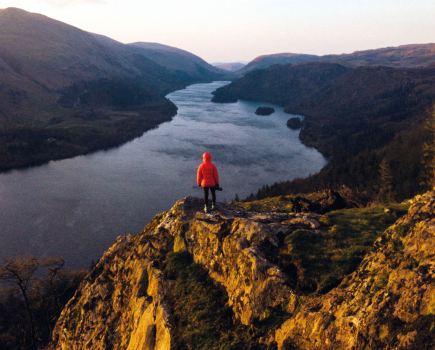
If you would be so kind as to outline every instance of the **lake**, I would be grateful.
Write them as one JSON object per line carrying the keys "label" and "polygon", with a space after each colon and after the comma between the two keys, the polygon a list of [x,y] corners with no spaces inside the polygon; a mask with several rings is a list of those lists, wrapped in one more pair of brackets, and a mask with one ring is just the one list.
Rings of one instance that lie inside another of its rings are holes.
{"label": "lake", "polygon": [[[229,104],[211,103],[211,92],[229,82],[215,82],[208,84],[196,84],[172,93],[166,96],[179,107],[177,115],[170,121],[117,148],[59,161],[54,161],[42,166],[0,174],[0,258],[15,256],[63,256],[69,268],[88,268],[93,260],[97,260],[110,246],[118,235],[129,233],[136,234],[158,213],[169,210],[177,200],[187,196],[202,197],[202,189],[196,185],[196,172],[205,151],[210,152],[219,172],[221,186],[225,190],[216,193],[218,202],[230,202],[237,193],[241,200],[264,185],[317,173],[328,161],[314,149],[302,145],[298,137],[299,131],[290,129],[285,125],[291,115],[284,113],[282,107],[264,103],[241,101]],[[276,112],[269,116],[257,116],[254,111],[260,106],[274,107]]]}

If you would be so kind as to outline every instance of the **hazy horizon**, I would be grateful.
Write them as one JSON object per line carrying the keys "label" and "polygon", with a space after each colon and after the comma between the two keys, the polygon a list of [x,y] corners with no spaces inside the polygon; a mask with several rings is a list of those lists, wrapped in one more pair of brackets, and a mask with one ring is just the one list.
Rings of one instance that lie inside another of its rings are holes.
{"label": "hazy horizon", "polygon": [[412,44],[435,43],[435,2],[430,0],[421,0],[417,3],[403,0],[368,0],[364,2],[351,3],[345,0],[324,1],[318,0],[309,0],[302,2],[283,0],[222,0],[219,4],[195,0],[187,0],[181,1],[167,0],[145,3],[138,0],[99,0],[0,0],[0,8],[17,7],[30,12],[39,13],[89,32],[104,35],[123,43],[141,42],[154,42],[179,48],[197,55],[210,63],[217,62],[228,63],[242,61],[250,61],[259,56],[287,52],[320,55],[350,53],[357,51]]}

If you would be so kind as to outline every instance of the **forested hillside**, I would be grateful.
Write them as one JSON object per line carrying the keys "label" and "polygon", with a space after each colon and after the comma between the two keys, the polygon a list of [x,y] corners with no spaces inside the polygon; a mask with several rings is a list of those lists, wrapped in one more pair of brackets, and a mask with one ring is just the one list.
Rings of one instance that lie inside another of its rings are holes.
{"label": "forested hillside", "polygon": [[380,165],[383,158],[394,172],[393,187],[398,199],[405,198],[416,193],[420,188],[423,172],[421,162],[423,155],[423,144],[427,136],[423,129],[431,108],[435,101],[435,70],[431,68],[421,69],[399,69],[384,67],[361,67],[352,69],[336,64],[314,62],[294,65],[277,65],[264,70],[254,71],[243,78],[215,91],[214,102],[232,102],[240,98],[275,103],[285,106],[287,112],[306,116],[299,136],[304,144],[315,147],[330,159],[331,163],[319,174],[304,180],[299,180],[273,187],[275,192],[270,192],[270,187],[258,191],[259,198],[270,195],[288,193],[288,191],[307,191],[344,184],[351,187],[378,193],[381,186],[379,178]]}

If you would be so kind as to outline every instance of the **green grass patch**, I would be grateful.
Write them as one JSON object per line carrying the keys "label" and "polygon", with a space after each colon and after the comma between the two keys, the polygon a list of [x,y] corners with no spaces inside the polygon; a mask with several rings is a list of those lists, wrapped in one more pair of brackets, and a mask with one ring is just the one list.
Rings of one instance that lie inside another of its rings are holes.
{"label": "green grass patch", "polygon": [[206,271],[202,266],[193,262],[189,253],[185,252],[168,253],[165,274],[167,278],[176,279],[176,284],[172,290],[171,303],[173,310],[171,314],[172,322],[175,326],[172,330],[173,334],[171,349],[220,349],[223,344],[229,345],[238,343],[237,338],[231,334],[233,314],[227,303],[229,299],[224,291],[213,284]]}
{"label": "green grass patch", "polygon": [[276,258],[278,265],[283,265],[284,269],[295,266],[297,270],[296,277],[296,290],[302,294],[325,293],[339,285],[343,277],[355,270],[377,238],[401,216],[407,212],[409,205],[389,205],[359,209],[345,209],[331,212],[320,217],[323,233],[306,230],[296,230],[285,238],[284,244],[280,249]]}
{"label": "green grass patch", "polygon": [[208,273],[200,264],[195,264],[188,252],[179,252],[177,253],[169,253],[166,260],[165,277],[176,280],[175,285],[172,290],[169,302],[172,308],[171,312],[172,336],[171,349],[220,350],[231,350],[256,349],[258,339],[273,327],[280,325],[283,321],[283,310],[267,310],[262,320],[256,320],[252,326],[244,326],[238,321],[228,303],[228,296],[225,290],[213,282]]}
{"label": "green grass patch", "polygon": [[234,205],[242,208],[249,211],[262,212],[278,212],[289,213],[293,211],[293,204],[290,200],[298,195],[292,195],[288,196],[273,197],[247,202],[235,202]]}

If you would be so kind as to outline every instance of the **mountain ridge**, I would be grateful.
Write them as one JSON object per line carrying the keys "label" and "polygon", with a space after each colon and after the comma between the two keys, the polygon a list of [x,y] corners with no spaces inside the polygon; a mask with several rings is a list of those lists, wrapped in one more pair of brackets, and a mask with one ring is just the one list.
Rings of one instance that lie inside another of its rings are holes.
{"label": "mountain ridge", "polygon": [[337,63],[350,67],[367,66],[383,66],[399,68],[420,68],[429,66],[435,64],[435,43],[429,43],[427,44],[416,44],[402,45],[395,47],[389,47],[376,49],[362,50],[347,54],[330,54],[321,56],[315,55],[288,53],[265,55],[260,56],[251,61],[244,68],[234,73],[239,77],[257,69],[264,69],[276,64],[289,64],[315,61]]}
{"label": "mountain ridge", "polygon": [[246,64],[246,63],[239,62],[235,62],[233,63],[213,63],[213,65],[221,69],[222,69],[233,72],[238,71],[247,65]]}

